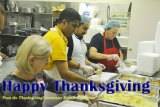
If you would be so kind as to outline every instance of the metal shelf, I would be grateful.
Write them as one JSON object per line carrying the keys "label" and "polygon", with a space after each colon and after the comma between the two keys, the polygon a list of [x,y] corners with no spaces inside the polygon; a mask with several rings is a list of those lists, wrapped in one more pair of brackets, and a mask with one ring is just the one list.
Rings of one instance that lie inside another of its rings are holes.
{"label": "metal shelf", "polygon": [[25,14],[32,15],[36,14],[43,15],[53,15],[53,13],[38,13],[34,12],[30,13],[22,12],[14,12],[6,11],[6,13],[10,13],[13,14],[11,13],[18,14]]}
{"label": "metal shelf", "polygon": [[19,37],[26,38],[28,36],[17,35],[19,34],[14,35],[10,34],[0,34],[0,36],[6,36]]}

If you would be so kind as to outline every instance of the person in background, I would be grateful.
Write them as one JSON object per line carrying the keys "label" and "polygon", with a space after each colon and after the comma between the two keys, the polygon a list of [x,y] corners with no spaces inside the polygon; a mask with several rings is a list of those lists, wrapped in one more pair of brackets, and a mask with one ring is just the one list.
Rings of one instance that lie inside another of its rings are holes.
{"label": "person in background", "polygon": [[[54,92],[55,90],[53,86],[54,86],[54,80],[48,76],[47,76],[45,72],[43,72],[44,67],[45,67],[49,60],[49,55],[50,55],[52,50],[49,43],[43,38],[41,36],[37,35],[31,35],[25,39],[19,48],[19,49],[16,55],[16,59],[15,62],[16,68],[11,74],[7,75],[4,79],[4,81],[8,81],[11,80],[12,82],[25,83],[27,82],[31,84],[38,81],[43,80],[40,82],[45,82],[43,83],[48,84],[48,89],[53,91]],[[16,100],[5,100],[4,103],[4,107],[42,107],[42,101],[44,100],[25,100],[20,99]],[[31,89],[27,94],[23,94],[22,91],[17,92],[11,91],[4,91],[3,94],[5,96],[11,96],[9,97],[16,96],[17,98],[20,96],[28,97],[26,96],[35,97],[43,97],[42,90],[35,94],[31,94]]]}
{"label": "person in background", "polygon": [[108,71],[112,71],[114,72],[118,66],[118,60],[123,60],[123,55],[121,51],[121,47],[116,37],[116,36],[118,32],[118,28],[120,28],[120,23],[116,21],[111,21],[105,25],[103,34],[99,33],[94,36],[93,37],[91,40],[90,44],[89,55],[90,58],[95,60],[100,63],[104,64],[106,66],[106,70]]}
{"label": "person in background", "polygon": [[68,55],[68,61],[69,69],[74,72],[82,76],[86,77],[91,75],[95,73],[95,69],[100,69],[102,70],[106,67],[102,64],[96,64],[91,62],[86,58],[87,48],[87,47],[83,39],[83,37],[87,32],[88,28],[89,30],[90,22],[90,18],[86,16],[82,15],[81,16],[81,20],[79,25],[75,30],[74,34],[70,37],[66,38],[68,39],[68,52],[67,57]]}
{"label": "person in background", "polygon": [[[79,25],[79,23],[81,19],[79,13],[75,10],[71,8],[65,8],[61,13],[58,20],[58,24],[48,32],[44,35],[44,38],[49,42],[51,46],[53,51],[51,55],[50,56],[50,61],[48,65],[46,67],[46,72],[54,78],[68,80],[66,81],[73,82],[90,82],[90,80],[79,75],[73,72],[70,72],[68,68],[67,55],[67,50],[68,52],[67,46],[68,40],[67,42],[67,37],[73,36],[72,35],[75,30]],[[55,77],[55,73],[58,72],[56,75],[56,77]],[[59,78],[58,78],[58,74],[61,74],[59,76]],[[96,81],[94,81],[98,83],[100,82]]]}
{"label": "person in background", "polygon": [[[3,29],[4,25],[4,21],[5,17],[4,19],[5,15],[5,11],[2,5],[0,3],[0,34]],[[4,53],[0,52],[0,56],[3,58],[7,58],[7,57]],[[0,39],[0,47],[1,45],[1,37]],[[0,48],[2,48],[1,46]],[[0,49],[0,51],[1,51],[1,50]]]}

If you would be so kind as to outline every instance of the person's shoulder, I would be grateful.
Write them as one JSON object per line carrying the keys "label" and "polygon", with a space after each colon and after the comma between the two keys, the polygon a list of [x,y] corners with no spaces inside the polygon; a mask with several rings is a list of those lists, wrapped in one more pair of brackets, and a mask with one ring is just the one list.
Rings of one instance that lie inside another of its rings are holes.
{"label": "person's shoulder", "polygon": [[[59,33],[55,31],[49,30],[51,31],[47,31],[49,32],[45,35],[44,34],[44,39],[45,39],[51,44],[58,45],[58,44],[62,46],[61,44],[65,44],[66,39],[65,41],[63,37],[60,36],[62,35],[59,35]],[[68,41],[68,40],[67,39],[67,41]]]}
{"label": "person's shoulder", "polygon": [[45,39],[50,39],[51,40],[55,39],[60,38],[60,36],[58,32],[56,31],[51,30],[47,32],[44,36]]}
{"label": "person's shoulder", "polygon": [[4,81],[15,80],[14,76],[10,74],[9,74],[2,80]]}
{"label": "person's shoulder", "polygon": [[99,40],[103,39],[103,37],[101,33],[98,33],[94,35],[93,38],[94,39]]}

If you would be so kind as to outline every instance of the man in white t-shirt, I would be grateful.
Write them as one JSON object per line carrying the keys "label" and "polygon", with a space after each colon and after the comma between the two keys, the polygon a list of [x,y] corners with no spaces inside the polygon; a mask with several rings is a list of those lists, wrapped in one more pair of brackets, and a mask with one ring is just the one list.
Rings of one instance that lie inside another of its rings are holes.
{"label": "man in white t-shirt", "polygon": [[91,62],[86,58],[87,48],[87,47],[83,39],[83,37],[87,32],[88,28],[89,30],[90,22],[90,18],[89,18],[86,16],[82,15],[81,18],[80,24],[79,25],[72,36],[73,37],[67,38],[68,40],[68,51],[67,55],[68,57],[68,61],[69,69],[74,72],[80,75],[85,77],[90,76],[94,74],[96,69],[102,69],[102,70],[106,67],[102,64],[98,64],[100,63],[96,64]]}

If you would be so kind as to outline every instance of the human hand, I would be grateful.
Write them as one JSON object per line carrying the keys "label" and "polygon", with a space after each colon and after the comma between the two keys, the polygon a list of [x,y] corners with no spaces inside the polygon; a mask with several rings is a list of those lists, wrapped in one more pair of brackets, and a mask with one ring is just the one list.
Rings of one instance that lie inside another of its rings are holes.
{"label": "human hand", "polygon": [[107,61],[108,60],[119,60],[121,58],[116,54],[112,54],[108,55]]}
{"label": "human hand", "polygon": [[90,76],[94,74],[95,70],[93,67],[85,65],[86,64],[80,64],[80,68],[84,73],[85,74],[88,76]]}
{"label": "human hand", "polygon": [[95,64],[96,63],[91,63],[91,66],[95,69],[99,69],[104,70],[106,68],[103,64],[99,63]]}
{"label": "human hand", "polygon": [[86,93],[86,95],[89,99],[88,105],[89,104],[91,105],[98,102],[98,98],[97,94],[93,93],[95,92],[89,91],[84,92]]}
{"label": "human hand", "polygon": [[93,93],[95,92],[87,91],[78,91],[77,96],[78,94],[77,98],[80,100],[84,100],[89,102],[87,103],[91,105],[94,103],[98,101],[98,98],[97,94]]}
{"label": "human hand", "polygon": [[100,69],[98,69],[94,72],[98,75],[101,75],[102,74],[102,70]]}
{"label": "human hand", "polygon": [[122,59],[119,59],[115,67],[125,68],[125,63],[120,60]]}

